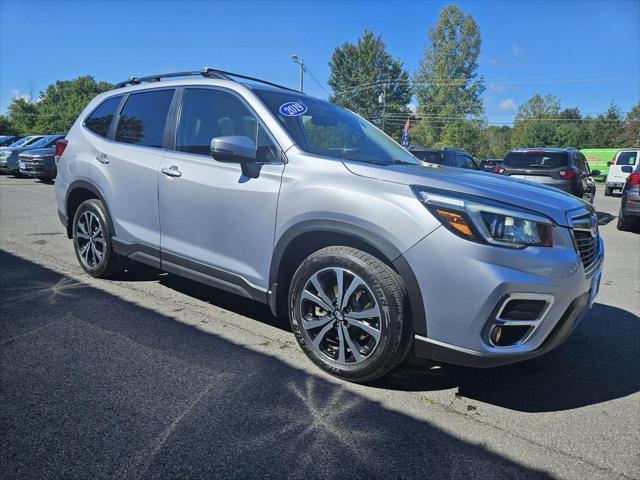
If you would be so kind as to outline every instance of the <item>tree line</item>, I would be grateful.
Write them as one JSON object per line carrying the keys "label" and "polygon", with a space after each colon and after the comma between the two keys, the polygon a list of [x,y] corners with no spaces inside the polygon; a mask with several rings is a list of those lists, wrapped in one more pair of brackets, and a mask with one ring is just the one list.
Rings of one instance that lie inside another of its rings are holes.
{"label": "tree line", "polygon": [[[625,116],[613,101],[606,111],[595,116],[583,116],[578,108],[562,108],[558,97],[535,95],[519,107],[513,125],[490,125],[485,116],[483,97],[486,87],[484,79],[477,73],[481,44],[480,29],[472,16],[463,12],[459,7],[450,5],[441,10],[437,24],[429,27],[424,57],[417,71],[411,75],[400,60],[389,53],[380,35],[368,30],[354,43],[347,42],[335,48],[329,63],[330,73],[328,84],[332,89],[331,101],[357,113],[374,123],[397,140],[401,140],[403,128],[409,118],[411,126],[411,144],[436,147],[461,147],[481,158],[500,158],[513,147],[543,147],[610,148],[640,146],[640,101]],[[112,88],[112,84],[96,81],[92,76],[83,76],[74,80],[54,82],[35,100],[14,97],[8,108],[8,115],[0,115],[0,134],[65,133],[89,101],[96,95]]]}

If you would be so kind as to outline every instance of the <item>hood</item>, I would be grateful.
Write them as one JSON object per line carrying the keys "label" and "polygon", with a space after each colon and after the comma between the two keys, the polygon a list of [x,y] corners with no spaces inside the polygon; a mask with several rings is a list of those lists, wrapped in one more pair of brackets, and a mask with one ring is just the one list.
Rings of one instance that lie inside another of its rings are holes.
{"label": "hood", "polygon": [[357,175],[401,184],[422,186],[482,197],[542,214],[552,219],[559,225],[568,226],[567,212],[591,205],[581,199],[557,189],[522,180],[514,179],[487,172],[437,166],[421,166],[399,165],[381,166],[357,162],[344,162],[348,170]]}
{"label": "hood", "polygon": [[51,147],[47,147],[45,148],[27,149],[19,156],[32,157],[46,157],[55,155],[55,148]]}

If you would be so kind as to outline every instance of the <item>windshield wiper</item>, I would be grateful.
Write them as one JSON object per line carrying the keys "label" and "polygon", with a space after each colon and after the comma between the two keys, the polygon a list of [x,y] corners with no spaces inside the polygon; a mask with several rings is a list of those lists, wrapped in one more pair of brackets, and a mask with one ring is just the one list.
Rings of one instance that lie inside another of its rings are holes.
{"label": "windshield wiper", "polygon": [[393,162],[394,165],[405,165],[418,166],[420,161],[415,162],[405,161],[407,160],[394,159]]}

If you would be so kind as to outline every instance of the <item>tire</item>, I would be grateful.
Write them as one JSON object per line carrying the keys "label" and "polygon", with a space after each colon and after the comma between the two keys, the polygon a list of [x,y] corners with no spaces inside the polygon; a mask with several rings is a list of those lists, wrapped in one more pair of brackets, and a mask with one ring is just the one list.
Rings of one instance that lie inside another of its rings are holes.
{"label": "tire", "polygon": [[[335,246],[317,251],[304,260],[294,274],[289,293],[289,316],[292,329],[303,351],[320,368],[338,377],[355,382],[368,382],[383,376],[402,362],[411,349],[412,327],[408,312],[408,301],[406,288],[400,276],[387,265],[372,255],[351,247]],[[342,295],[337,294],[340,290],[338,279],[342,277]],[[323,290],[323,296],[315,285],[319,285]]]}
{"label": "tire", "polygon": [[618,217],[617,225],[617,229],[621,231],[630,232],[637,230],[640,223],[639,221],[634,221],[634,218],[630,219],[626,218],[622,215],[622,210],[620,210]]}
{"label": "tire", "polygon": [[604,192],[604,196],[612,196],[612,192],[614,190],[610,187],[606,187],[605,185]]}
{"label": "tire", "polygon": [[[111,239],[113,234],[108,213],[102,202],[97,199],[91,199],[83,202],[76,211],[72,225],[74,249],[78,260],[83,269],[90,275],[97,278],[108,278],[124,270],[126,263],[126,258],[114,253]],[[89,241],[90,236],[93,240]]]}

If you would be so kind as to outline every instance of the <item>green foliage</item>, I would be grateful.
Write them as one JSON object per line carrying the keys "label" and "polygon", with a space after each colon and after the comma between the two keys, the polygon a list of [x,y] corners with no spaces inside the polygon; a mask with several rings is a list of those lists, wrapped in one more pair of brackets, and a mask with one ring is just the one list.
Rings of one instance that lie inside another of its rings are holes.
{"label": "green foliage", "polygon": [[640,100],[627,114],[625,120],[625,124],[623,136],[623,142],[626,147],[640,147]]}
{"label": "green foliage", "polygon": [[0,115],[0,135],[15,135],[18,133],[8,117],[5,115]]}
{"label": "green foliage", "polygon": [[409,115],[408,105],[411,99],[409,76],[401,61],[393,58],[387,51],[381,36],[375,36],[373,32],[367,30],[355,44],[347,42],[334,50],[330,63],[331,74],[328,83],[333,90],[332,102],[351,110],[379,125],[383,124],[383,105],[378,100],[383,94],[385,99],[384,106],[385,117],[384,129],[388,134],[397,137],[402,129],[402,118]]}
{"label": "green foliage", "polygon": [[[429,43],[425,50],[425,56],[414,78],[414,88],[418,105],[418,113],[422,120],[413,133],[419,144],[430,145],[445,142],[445,139],[477,138],[478,133],[476,123],[483,113],[482,95],[485,89],[484,81],[477,73],[481,42],[479,27],[470,14],[466,15],[456,6],[450,5],[442,9],[436,28],[430,27],[428,33]],[[461,127],[465,120],[475,120],[470,126]],[[450,126],[453,120],[455,127]]]}
{"label": "green foliage", "polygon": [[92,76],[84,76],[70,81],[58,81],[47,88],[41,95],[39,103],[37,104],[38,116],[35,126],[38,132],[56,133],[68,131],[75,120],[89,102],[98,94],[111,89],[112,85],[106,82],[96,82]]}
{"label": "green foliage", "polygon": [[492,158],[503,158],[512,147],[511,138],[513,129],[508,126],[488,126],[482,130],[480,138],[480,143],[477,155],[479,159]]}
{"label": "green foliage", "polygon": [[12,126],[19,134],[25,134],[36,133],[35,124],[37,120],[38,112],[37,105],[23,98],[14,98],[8,107],[9,119]]}

